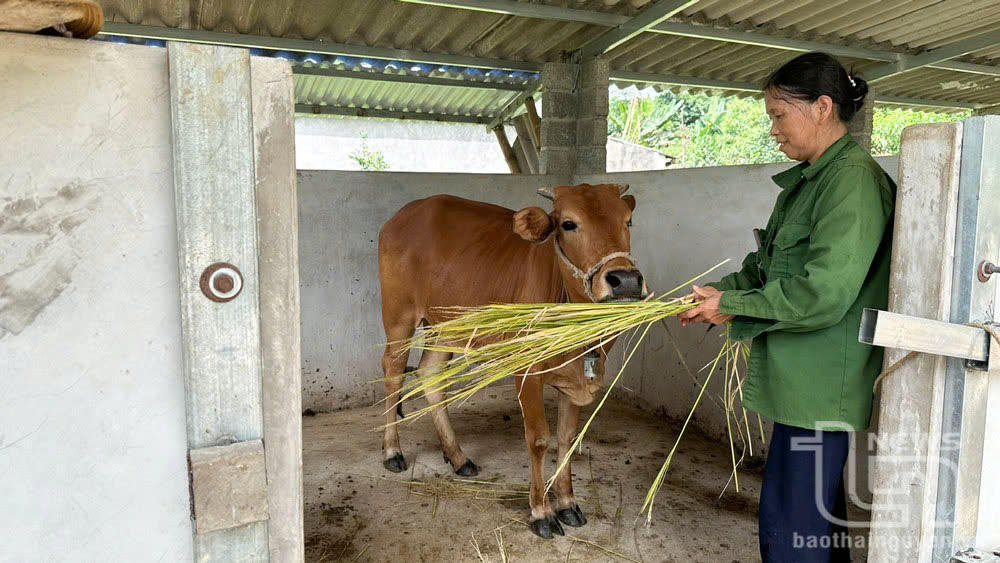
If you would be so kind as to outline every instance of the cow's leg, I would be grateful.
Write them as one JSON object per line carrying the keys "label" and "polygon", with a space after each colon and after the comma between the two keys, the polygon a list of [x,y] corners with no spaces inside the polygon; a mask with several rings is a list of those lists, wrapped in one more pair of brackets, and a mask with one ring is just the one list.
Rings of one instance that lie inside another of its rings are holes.
{"label": "cow's leg", "polygon": [[[476,476],[479,472],[479,467],[466,457],[459,444],[449,418],[446,405],[430,411],[439,437],[443,453],[446,461],[450,462],[456,473],[461,476]],[[421,355],[419,374],[422,377],[431,376],[436,370],[434,365],[447,361],[452,357],[452,353],[426,350]],[[429,405],[435,405],[443,399],[443,394],[439,391],[425,391],[425,397]]]}
{"label": "cow's leg", "polygon": [[[584,514],[576,502],[573,492],[571,466],[571,462],[567,462],[566,466],[556,477],[553,488],[555,492],[556,502],[556,513],[559,520],[565,524],[575,527],[584,526],[587,521]],[[558,427],[557,431],[559,458],[560,462],[566,455],[576,434],[581,407],[573,404],[567,395],[560,393],[560,397],[558,409]]]}
{"label": "cow's leg", "polygon": [[407,354],[402,352],[400,342],[410,337],[415,330],[410,324],[390,328],[386,327],[387,341],[382,360],[386,401],[386,425],[383,444],[384,456],[383,466],[393,472],[401,472],[407,469],[407,464],[401,450],[399,440],[398,427],[395,423],[397,419],[397,409],[395,405],[399,399],[399,392],[407,360]]}
{"label": "cow's leg", "polygon": [[531,460],[531,484],[529,498],[531,510],[531,519],[530,528],[536,535],[548,539],[552,538],[553,534],[564,535],[562,528],[551,507],[545,494],[544,461],[550,433],[544,410],[542,383],[538,375],[516,378],[518,397],[525,426],[525,437]]}

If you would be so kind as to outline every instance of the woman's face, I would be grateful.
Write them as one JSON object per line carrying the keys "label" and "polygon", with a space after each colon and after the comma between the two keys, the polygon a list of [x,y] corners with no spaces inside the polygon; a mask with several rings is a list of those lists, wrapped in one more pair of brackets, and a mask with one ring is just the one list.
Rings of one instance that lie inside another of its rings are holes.
{"label": "woman's face", "polygon": [[811,103],[784,96],[769,89],[765,94],[765,106],[772,123],[770,134],[779,145],[779,150],[792,160],[802,161],[809,160],[814,156],[816,143],[820,127],[821,117],[821,111],[817,111],[817,105],[821,100]]}

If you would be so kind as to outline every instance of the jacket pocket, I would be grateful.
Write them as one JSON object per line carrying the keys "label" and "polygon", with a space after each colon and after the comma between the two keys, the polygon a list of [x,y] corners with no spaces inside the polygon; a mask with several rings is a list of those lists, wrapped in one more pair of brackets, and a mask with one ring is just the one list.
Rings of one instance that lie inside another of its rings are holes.
{"label": "jacket pocket", "polygon": [[809,239],[812,229],[811,225],[801,224],[787,224],[781,226],[775,237],[773,244],[774,245],[773,256],[768,273],[769,279],[788,278],[804,272],[805,259],[809,249]]}

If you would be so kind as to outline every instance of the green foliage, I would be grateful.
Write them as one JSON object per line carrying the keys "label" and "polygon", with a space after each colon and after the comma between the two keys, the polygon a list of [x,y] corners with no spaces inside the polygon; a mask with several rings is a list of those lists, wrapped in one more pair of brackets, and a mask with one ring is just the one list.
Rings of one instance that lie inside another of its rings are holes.
{"label": "green foliage", "polygon": [[349,154],[349,158],[357,162],[363,171],[385,171],[389,169],[389,165],[385,159],[383,151],[374,150],[369,147],[367,141],[367,134],[361,134],[361,145],[359,149]]}
{"label": "green foliage", "polygon": [[[675,167],[692,167],[755,164],[787,161],[770,136],[770,123],[762,101],[750,98],[718,97],[664,92],[654,96],[645,96],[633,90],[612,92],[608,120],[608,136],[655,149],[672,158]],[[898,153],[901,133],[906,126],[918,123],[955,121],[968,117],[968,112],[949,114],[913,112],[901,109],[875,108],[872,154],[881,155]]]}
{"label": "green foliage", "polygon": [[959,121],[969,116],[971,112],[961,112],[949,114],[925,112],[917,112],[879,107],[875,109],[873,118],[874,124],[872,138],[872,154],[877,155],[899,154],[901,135],[904,128],[910,125],[922,123],[934,123]]}
{"label": "green foliage", "polygon": [[628,142],[662,150],[672,141],[673,133],[670,123],[675,120],[682,105],[677,99],[667,103],[661,103],[659,98],[633,96],[631,99],[614,99],[610,101],[608,120],[609,131],[615,131],[617,137]]}

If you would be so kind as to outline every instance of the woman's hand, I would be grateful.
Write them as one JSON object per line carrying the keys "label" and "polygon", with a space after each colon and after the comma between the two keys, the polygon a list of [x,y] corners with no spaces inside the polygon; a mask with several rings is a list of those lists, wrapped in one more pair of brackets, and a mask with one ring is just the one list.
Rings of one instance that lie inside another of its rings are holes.
{"label": "woman's hand", "polygon": [[700,286],[692,286],[693,291],[687,298],[698,300],[704,300],[701,304],[679,315],[682,326],[686,326],[693,323],[708,323],[716,325],[720,325],[725,323],[734,318],[734,315],[719,313],[719,304],[723,292],[720,291],[710,286],[698,287]]}

